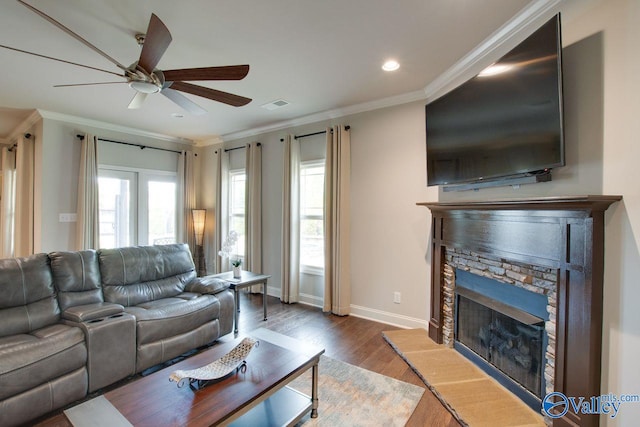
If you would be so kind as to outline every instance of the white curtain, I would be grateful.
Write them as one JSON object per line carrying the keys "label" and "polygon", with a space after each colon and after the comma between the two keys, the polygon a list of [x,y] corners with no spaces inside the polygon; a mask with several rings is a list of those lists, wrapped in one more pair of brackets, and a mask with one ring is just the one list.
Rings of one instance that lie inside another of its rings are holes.
{"label": "white curtain", "polygon": [[78,250],[93,249],[97,249],[99,244],[99,212],[98,179],[97,137],[87,133],[81,141],[81,149],[78,188],[76,235],[76,245]]}
{"label": "white curtain", "polygon": [[15,200],[15,151],[9,151],[9,147],[3,147],[1,155],[2,181],[2,185],[0,201],[0,258],[8,258],[13,257],[14,251],[13,245],[14,241],[14,222]]}
{"label": "white curtain", "polygon": [[[260,143],[254,143],[246,144],[246,181],[245,204],[245,234],[246,238],[245,255],[245,270],[260,274],[262,273],[262,147]],[[252,287],[251,292],[257,292],[261,285]]]}
{"label": "white curtain", "polygon": [[229,154],[225,152],[223,147],[219,147],[214,153],[214,162],[216,166],[216,197],[215,216],[216,220],[215,241],[214,255],[215,259],[215,272],[218,273],[229,270],[229,260],[221,258],[218,254],[222,247],[222,244],[228,233],[228,221],[226,201],[227,201],[228,180],[229,158]]}
{"label": "white curtain", "polygon": [[293,135],[287,135],[284,140],[283,179],[283,186],[282,191],[283,199],[282,210],[283,214],[282,227],[282,267],[281,274],[282,280],[281,301],[285,303],[294,303],[299,301],[300,259],[300,145]]}
{"label": "white curtain", "polygon": [[17,143],[16,162],[16,186],[15,209],[14,248],[14,256],[19,257],[27,256],[34,253],[34,190],[35,180],[34,176],[35,170],[35,138],[32,134],[29,138],[24,137],[19,139]]}
{"label": "white curtain", "polygon": [[325,248],[325,286],[323,311],[341,315],[348,315],[350,311],[350,296],[351,292],[350,275],[350,132],[343,126],[337,126],[332,129],[327,127],[327,137],[325,175],[325,211],[324,226]]}
{"label": "white curtain", "polygon": [[188,151],[183,151],[178,159],[178,183],[177,187],[178,191],[177,204],[176,211],[178,214],[177,222],[178,226],[177,242],[186,242],[188,245],[192,254],[195,255],[195,237],[193,223],[192,210],[196,208],[196,188],[194,171],[195,153]]}

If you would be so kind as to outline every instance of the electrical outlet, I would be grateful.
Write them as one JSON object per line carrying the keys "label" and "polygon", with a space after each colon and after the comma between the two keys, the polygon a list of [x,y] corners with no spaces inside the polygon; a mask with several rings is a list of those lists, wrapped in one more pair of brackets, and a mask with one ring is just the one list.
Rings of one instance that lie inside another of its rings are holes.
{"label": "electrical outlet", "polygon": [[393,302],[397,304],[400,304],[401,302],[401,293],[396,291],[393,295]]}

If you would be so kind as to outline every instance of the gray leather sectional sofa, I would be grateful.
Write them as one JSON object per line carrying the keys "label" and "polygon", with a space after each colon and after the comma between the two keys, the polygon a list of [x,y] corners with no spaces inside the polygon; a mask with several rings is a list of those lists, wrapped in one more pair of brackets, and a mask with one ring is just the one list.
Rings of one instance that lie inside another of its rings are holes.
{"label": "gray leather sectional sofa", "polygon": [[209,277],[196,277],[193,260],[187,244],[168,245],[39,254],[28,257],[0,260],[0,426],[20,425],[83,398],[88,394],[129,376],[216,340],[233,330],[233,295],[226,282]]}

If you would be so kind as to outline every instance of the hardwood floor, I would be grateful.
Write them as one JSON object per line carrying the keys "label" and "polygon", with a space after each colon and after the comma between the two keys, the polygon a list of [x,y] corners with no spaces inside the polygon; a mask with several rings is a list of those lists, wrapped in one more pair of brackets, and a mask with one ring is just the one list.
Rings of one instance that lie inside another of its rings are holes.
{"label": "hardwood floor", "polygon": [[[342,317],[322,313],[320,309],[300,304],[282,304],[276,297],[268,297],[268,321],[262,321],[262,296],[258,294],[249,294],[241,293],[239,335],[245,334],[254,329],[265,327],[288,336],[320,345],[325,348],[325,355],[378,373],[420,386],[425,387],[421,380],[382,338],[381,331],[398,329],[392,326],[350,316]],[[432,393],[427,389],[412,416],[406,425],[411,426],[458,427],[459,424]],[[63,414],[59,411],[34,425],[42,427],[66,427],[70,426]],[[221,342],[234,340],[233,333],[221,338]]]}

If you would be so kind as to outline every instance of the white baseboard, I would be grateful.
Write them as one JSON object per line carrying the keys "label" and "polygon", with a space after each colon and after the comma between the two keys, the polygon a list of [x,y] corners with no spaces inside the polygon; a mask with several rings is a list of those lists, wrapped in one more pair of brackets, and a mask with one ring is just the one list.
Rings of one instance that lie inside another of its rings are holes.
{"label": "white baseboard", "polygon": [[322,308],[323,306],[323,298],[316,296],[308,294],[300,294],[299,297],[299,301],[300,303],[315,307]]}
{"label": "white baseboard", "polygon": [[407,329],[414,328],[419,328],[428,329],[428,321],[426,320],[383,311],[355,305],[350,305],[351,311],[350,315],[361,318],[387,324],[398,327]]}
{"label": "white baseboard", "polygon": [[281,289],[279,286],[278,288],[271,286],[267,286],[267,295],[276,297],[280,299],[281,297]]}
{"label": "white baseboard", "polygon": [[[428,320],[420,319],[361,306],[352,304],[350,307],[351,311],[350,315],[357,317],[382,323],[401,328],[419,328],[428,329]],[[323,308],[323,301],[321,297],[307,294],[300,294],[299,303],[319,308]],[[268,296],[274,296],[280,298],[282,289],[273,287],[267,287]]]}

